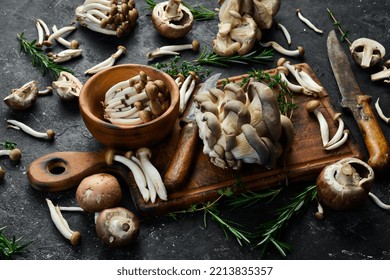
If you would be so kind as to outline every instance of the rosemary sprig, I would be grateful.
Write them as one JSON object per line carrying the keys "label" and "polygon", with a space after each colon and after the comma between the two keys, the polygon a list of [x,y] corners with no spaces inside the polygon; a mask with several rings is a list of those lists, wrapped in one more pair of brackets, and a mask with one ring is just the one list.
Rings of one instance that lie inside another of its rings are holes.
{"label": "rosemary sprig", "polygon": [[340,39],[342,42],[347,41],[348,44],[351,45],[351,43],[349,39],[348,38],[349,32],[348,30],[344,32],[341,27],[341,25],[339,21],[337,21],[335,17],[333,12],[328,8],[327,7],[327,11],[329,15],[333,21],[333,23],[338,29],[341,34],[341,38]]}
{"label": "rosemary sprig", "polygon": [[278,189],[265,191],[261,192],[257,192],[249,191],[233,197],[229,200],[229,206],[232,206],[233,209],[238,207],[242,207],[244,208],[249,207],[257,203],[266,198],[269,198],[269,202],[273,200],[280,192],[282,189],[280,188]]}
{"label": "rosemary sprig", "polygon": [[283,207],[278,209],[275,213],[277,217],[276,218],[261,225],[260,226],[260,232],[256,234],[258,236],[262,238],[262,240],[256,244],[262,247],[261,254],[262,256],[270,244],[273,245],[278,250],[281,255],[285,257],[288,252],[292,250],[291,246],[279,240],[278,239],[283,228],[284,229],[293,217],[304,210],[308,205],[311,202],[316,198],[317,194],[316,186],[314,185],[306,188],[305,190],[294,197],[293,198],[291,203]]}
{"label": "rosemary sprig", "polygon": [[248,78],[243,78],[242,85],[246,83],[249,78],[254,78],[258,80],[267,84],[270,88],[275,89],[276,97],[278,101],[281,114],[286,115],[286,116],[299,106],[293,101],[294,97],[292,93],[288,88],[285,82],[281,80],[280,74],[272,75],[268,73],[263,70],[254,70],[249,72],[248,73]]}
{"label": "rosemary sprig", "polygon": [[[214,12],[208,9],[201,5],[192,6],[183,1],[181,3],[190,10],[195,20],[201,21],[206,20],[211,20],[215,18],[216,14],[216,12]],[[147,5],[147,9],[152,10],[156,6],[156,2],[153,0],[145,0]]]}
{"label": "rosemary sprig", "polygon": [[274,52],[272,49],[265,49],[261,52],[257,51],[253,51],[243,56],[239,55],[227,56],[221,56],[213,52],[208,54],[207,48],[203,48],[203,49],[198,58],[194,62],[201,64],[206,64],[220,66],[225,67],[229,67],[229,63],[247,64],[252,63],[265,63],[272,60]]}
{"label": "rosemary sprig", "polygon": [[222,198],[226,197],[230,197],[233,193],[230,187],[223,190],[219,190],[218,193],[219,195],[217,199],[213,201],[200,204],[201,205],[192,205],[187,209],[179,211],[172,212],[167,215],[175,219],[178,214],[193,213],[201,211],[205,212],[204,213],[204,225],[207,226],[207,217],[209,216],[221,226],[227,238],[229,232],[234,236],[239,244],[242,245],[242,241],[249,244],[250,242],[248,235],[249,235],[247,231],[242,230],[242,226],[237,223],[223,219],[220,214],[219,210],[217,208],[217,204]]}
{"label": "rosemary sprig", "polygon": [[184,60],[179,65],[180,56],[176,56],[167,62],[159,62],[152,65],[156,68],[161,70],[173,77],[177,77],[177,75],[181,73],[185,76],[188,76],[190,71],[196,72],[200,79],[204,79],[205,77],[209,76],[212,71],[212,70],[204,67],[200,65],[195,65],[192,63],[188,61]]}
{"label": "rosemary sprig", "polygon": [[31,57],[33,67],[39,66],[41,69],[42,76],[46,76],[46,73],[50,73],[54,78],[58,77],[61,71],[65,71],[70,73],[74,73],[65,67],[64,67],[53,62],[48,56],[44,54],[43,50],[35,45],[35,40],[30,42],[24,37],[24,33],[22,33],[17,35],[20,43],[21,50],[27,54]]}
{"label": "rosemary sprig", "polygon": [[19,253],[29,245],[33,242],[31,241],[21,244],[20,243],[21,238],[16,239],[14,235],[11,241],[4,235],[4,231],[7,227],[3,227],[1,228],[0,229],[0,259],[11,259],[14,255]]}
{"label": "rosemary sprig", "polygon": [[3,147],[3,148],[7,150],[11,150],[15,148],[16,147],[16,143],[11,142],[7,141],[3,142],[0,142],[0,143]]}

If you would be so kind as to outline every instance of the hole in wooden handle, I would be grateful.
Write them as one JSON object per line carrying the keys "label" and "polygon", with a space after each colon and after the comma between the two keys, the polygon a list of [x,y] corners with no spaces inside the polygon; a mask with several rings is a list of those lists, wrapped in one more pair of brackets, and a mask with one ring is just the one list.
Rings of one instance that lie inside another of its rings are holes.
{"label": "hole in wooden handle", "polygon": [[60,159],[52,159],[47,163],[46,168],[50,174],[58,175],[64,173],[66,169],[66,163],[64,160]]}

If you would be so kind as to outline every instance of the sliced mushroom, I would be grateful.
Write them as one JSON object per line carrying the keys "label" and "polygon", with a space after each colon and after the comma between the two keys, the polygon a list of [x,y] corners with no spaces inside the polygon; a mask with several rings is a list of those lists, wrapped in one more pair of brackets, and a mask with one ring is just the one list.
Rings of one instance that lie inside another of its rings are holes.
{"label": "sliced mushroom", "polygon": [[57,94],[59,95],[61,99],[68,101],[68,100],[72,100],[78,97],[83,86],[81,82],[73,75],[70,73],[63,71],[59,74],[57,81],[53,81],[52,84],[53,88],[55,89]]}
{"label": "sliced mushroom", "polygon": [[25,110],[31,107],[35,102],[38,96],[38,85],[37,81],[33,80],[25,84],[21,87],[17,89],[13,89],[11,94],[4,98],[4,103],[12,109],[17,110]]}
{"label": "sliced mushroom", "polygon": [[371,80],[374,81],[384,80],[384,82],[390,83],[390,59],[384,62],[382,67],[383,67],[382,71],[375,73],[371,75]]}
{"label": "sliced mushroom", "polygon": [[155,6],[152,12],[152,22],[157,31],[163,36],[167,38],[174,39],[181,38],[185,36],[192,28],[194,19],[192,13],[188,8],[181,4],[181,0],[170,0],[155,5]]}
{"label": "sliced mushroom", "polygon": [[354,41],[353,41],[350,47],[350,50],[355,61],[358,64],[363,68],[368,68],[375,65],[382,60],[386,53],[384,46],[378,42],[374,40],[366,38],[360,38]]}

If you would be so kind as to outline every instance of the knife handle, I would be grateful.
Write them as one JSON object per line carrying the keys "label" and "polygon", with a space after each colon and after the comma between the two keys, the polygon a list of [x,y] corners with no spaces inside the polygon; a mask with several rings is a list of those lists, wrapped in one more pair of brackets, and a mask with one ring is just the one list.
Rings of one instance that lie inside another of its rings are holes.
{"label": "knife handle", "polygon": [[359,115],[357,119],[361,132],[369,154],[368,165],[372,167],[375,170],[383,170],[389,166],[389,157],[390,151],[388,143],[382,131],[378,122],[370,105],[371,101],[371,97],[366,95],[357,95],[357,102],[360,107]]}
{"label": "knife handle", "polygon": [[164,176],[164,183],[167,190],[171,192],[181,188],[184,184],[188,174],[192,166],[193,159],[195,155],[197,149],[198,131],[198,127],[195,121],[186,121],[182,120],[181,123],[181,130],[175,152],[170,162],[167,170]]}

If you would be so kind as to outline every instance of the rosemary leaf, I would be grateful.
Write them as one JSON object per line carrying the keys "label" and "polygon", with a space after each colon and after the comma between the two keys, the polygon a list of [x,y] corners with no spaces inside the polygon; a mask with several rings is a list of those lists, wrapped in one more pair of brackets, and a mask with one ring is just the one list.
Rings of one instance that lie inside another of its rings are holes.
{"label": "rosemary leaf", "polygon": [[3,234],[6,228],[5,226],[1,228],[0,229],[0,259],[11,259],[14,255],[19,253],[29,245],[33,242],[32,241],[21,244],[20,245],[21,238],[16,239],[14,235],[11,241]]}
{"label": "rosemary leaf", "polygon": [[183,60],[179,65],[180,56],[176,56],[167,62],[159,62],[152,65],[152,66],[165,72],[171,76],[173,77],[177,77],[180,73],[184,75],[184,76],[188,76],[191,71],[196,72],[200,79],[204,79],[205,77],[209,76],[212,71],[212,70],[200,65],[195,65],[190,62],[186,60]]}
{"label": "rosemary leaf", "polygon": [[225,67],[229,67],[229,63],[245,64],[254,63],[265,63],[272,60],[274,52],[272,49],[265,49],[262,51],[253,51],[245,55],[221,56],[213,52],[208,54],[207,48],[203,48],[203,49],[198,58],[194,61],[199,64],[205,64]]}
{"label": "rosemary leaf", "polygon": [[345,42],[345,41],[350,45],[352,44],[348,38],[349,31],[343,31],[342,26],[341,28],[341,23],[336,19],[333,12],[328,8],[327,11],[329,15],[333,21],[334,26],[338,29],[341,34],[340,40],[343,42]]}
{"label": "rosemary leaf", "polygon": [[65,71],[73,74],[73,72],[65,67],[62,66],[55,63],[43,52],[42,48],[35,46],[35,40],[30,42],[24,37],[24,33],[22,33],[17,35],[20,43],[21,50],[27,54],[31,57],[32,64],[33,68],[37,66],[41,68],[41,73],[44,77],[46,73],[50,73],[54,78],[58,78],[61,71]]}
{"label": "rosemary leaf", "polygon": [[282,189],[281,188],[274,190],[270,190],[258,193],[250,191],[243,193],[238,196],[233,197],[230,199],[229,206],[232,206],[233,209],[238,207],[242,207],[244,208],[249,207],[253,205],[266,198],[270,198],[268,202],[273,200],[280,192]]}
{"label": "rosemary leaf", "polygon": [[3,148],[7,150],[11,150],[15,148],[17,144],[12,142],[6,141],[4,142],[0,142],[0,143],[3,147]]}

